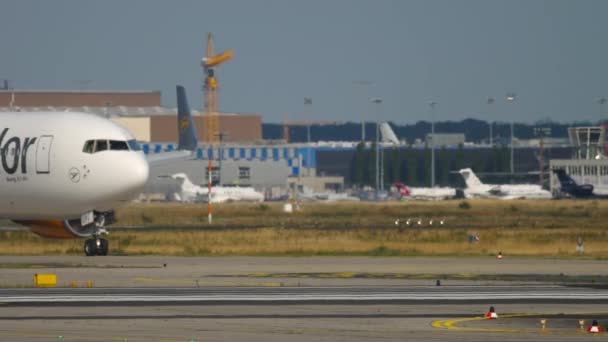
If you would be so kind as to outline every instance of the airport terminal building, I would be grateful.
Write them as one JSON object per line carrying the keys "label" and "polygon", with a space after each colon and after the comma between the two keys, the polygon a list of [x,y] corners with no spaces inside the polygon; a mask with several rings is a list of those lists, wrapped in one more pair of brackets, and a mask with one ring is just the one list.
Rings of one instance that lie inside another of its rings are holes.
{"label": "airport terminal building", "polygon": [[[606,155],[606,150],[608,146],[606,143],[606,134],[607,126],[596,126],[592,127],[571,127],[568,132],[570,143],[572,150],[571,156],[564,158],[556,158],[550,160],[550,169],[564,169],[569,176],[580,184],[589,184],[593,185],[596,192],[602,194],[608,194],[608,159]],[[550,185],[552,192],[556,193],[559,189],[559,183],[557,177],[551,172]]]}

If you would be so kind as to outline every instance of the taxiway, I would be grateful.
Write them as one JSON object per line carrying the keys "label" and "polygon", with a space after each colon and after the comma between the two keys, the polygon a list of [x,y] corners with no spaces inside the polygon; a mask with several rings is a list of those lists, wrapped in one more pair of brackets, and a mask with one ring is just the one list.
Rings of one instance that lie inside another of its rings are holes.
{"label": "taxiway", "polygon": [[[368,258],[364,257],[264,258],[229,257],[225,258],[129,257],[85,258],[84,257],[0,257],[0,270],[5,287],[0,290],[0,340],[13,341],[273,341],[392,341],[415,340],[438,341],[556,341],[587,340],[590,336],[580,331],[579,319],[589,324],[593,318],[608,324],[608,290],[604,288],[603,281],[608,272],[599,260],[455,258]],[[59,288],[44,289],[31,288],[33,273],[57,273]],[[483,320],[482,315],[493,305],[499,314],[499,320]],[[70,281],[83,285],[85,280],[92,280],[94,288],[68,288]],[[546,330],[541,328],[540,319],[548,320]],[[435,278],[441,279],[441,286],[435,286]],[[592,280],[586,284],[576,279]]]}

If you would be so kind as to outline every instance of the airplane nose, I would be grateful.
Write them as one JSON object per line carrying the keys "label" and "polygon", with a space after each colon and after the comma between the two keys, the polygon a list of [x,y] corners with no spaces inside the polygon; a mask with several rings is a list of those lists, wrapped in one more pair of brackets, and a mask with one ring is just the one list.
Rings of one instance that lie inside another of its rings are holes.
{"label": "airplane nose", "polygon": [[126,162],[123,167],[122,186],[125,190],[125,194],[129,197],[136,197],[143,192],[145,186],[148,180],[149,174],[149,165],[143,155],[138,154],[134,154],[128,164]]}
{"label": "airplane nose", "polygon": [[138,158],[136,162],[134,162],[132,167],[130,171],[131,173],[131,180],[133,188],[139,189],[139,192],[141,192],[146,184],[148,180],[149,176],[149,165],[145,158],[140,154],[137,155]]}

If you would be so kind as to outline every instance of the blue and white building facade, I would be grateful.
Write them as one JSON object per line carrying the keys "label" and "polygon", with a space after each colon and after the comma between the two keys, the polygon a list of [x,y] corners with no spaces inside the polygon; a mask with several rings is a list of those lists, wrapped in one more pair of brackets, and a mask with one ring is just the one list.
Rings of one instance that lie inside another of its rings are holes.
{"label": "blue and white building facade", "polygon": [[[226,144],[221,147],[199,146],[194,155],[197,160],[206,160],[241,161],[272,162],[280,162],[284,161],[289,168],[289,177],[306,176],[310,168],[310,175],[314,175],[316,168],[316,150],[323,147],[292,144],[288,145],[238,145]],[[177,143],[142,143],[142,149],[147,154],[174,151],[177,147]]]}

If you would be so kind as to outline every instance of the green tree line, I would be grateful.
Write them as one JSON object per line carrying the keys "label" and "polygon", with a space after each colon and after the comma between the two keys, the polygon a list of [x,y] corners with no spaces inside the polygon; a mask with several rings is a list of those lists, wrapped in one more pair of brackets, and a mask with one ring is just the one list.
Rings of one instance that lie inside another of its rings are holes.
{"label": "green tree line", "polygon": [[[469,166],[478,172],[509,172],[510,154],[507,146],[497,146],[482,153],[469,153],[465,156],[466,151],[461,144],[457,149],[437,148],[435,152],[435,184],[439,186],[463,186],[462,178],[456,171]],[[384,158],[383,168],[385,188],[398,181],[410,186],[430,187],[431,179],[431,149],[427,147],[421,149],[411,147],[406,148],[386,147],[382,151]],[[359,142],[353,156],[350,167],[352,183],[360,187],[367,186],[375,187],[376,167],[376,147],[374,143],[367,146]]]}

